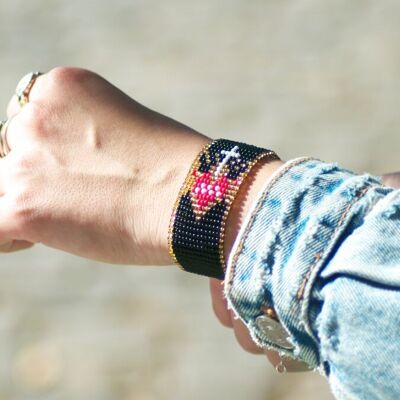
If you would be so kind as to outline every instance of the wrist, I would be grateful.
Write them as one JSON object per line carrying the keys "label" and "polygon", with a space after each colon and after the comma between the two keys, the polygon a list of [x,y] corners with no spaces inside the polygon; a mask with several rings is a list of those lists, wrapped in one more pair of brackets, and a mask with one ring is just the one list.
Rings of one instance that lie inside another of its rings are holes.
{"label": "wrist", "polygon": [[236,197],[232,204],[226,223],[225,230],[224,255],[226,262],[228,262],[229,256],[244,220],[246,216],[250,211],[266,183],[274,172],[284,163],[282,160],[278,160],[270,161],[262,159],[254,166],[242,184]]}
{"label": "wrist", "polygon": [[135,265],[170,265],[172,261],[169,251],[168,242],[168,229],[173,208],[181,186],[184,181],[191,164],[201,150],[211,139],[187,127],[171,123],[171,126],[163,127],[152,133],[153,137],[149,150],[145,144],[149,141],[145,137],[140,141],[144,143],[131,162],[127,174],[129,178],[125,194],[123,219],[124,231],[124,241],[129,249],[127,260],[134,260]]}
{"label": "wrist", "polygon": [[185,170],[186,175],[173,208],[168,236],[169,253],[175,262],[188,272],[223,279],[226,263],[226,257],[233,245],[243,219],[265,182],[269,177],[282,163],[273,151],[252,145],[226,139],[216,139],[215,141],[208,139],[203,145],[196,157],[191,159],[192,163],[189,173]]}
{"label": "wrist", "polygon": [[168,231],[171,217],[176,200],[187,175],[190,167],[197,155],[199,154],[206,144],[212,141],[212,139],[196,132],[194,135],[191,130],[190,134],[183,137],[179,144],[180,148],[176,150],[172,166],[171,164],[166,175],[170,177],[165,186],[163,202],[163,212],[160,218],[159,231],[157,234],[160,252],[160,261],[156,264],[165,265],[170,265],[173,261],[169,252]]}

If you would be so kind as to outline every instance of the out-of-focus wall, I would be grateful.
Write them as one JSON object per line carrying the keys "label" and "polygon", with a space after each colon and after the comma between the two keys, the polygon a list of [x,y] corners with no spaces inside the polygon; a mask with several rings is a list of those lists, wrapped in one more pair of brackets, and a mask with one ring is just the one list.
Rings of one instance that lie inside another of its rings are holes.
{"label": "out-of-focus wall", "polygon": [[[31,70],[47,70],[57,65],[75,65],[95,70],[141,102],[181,121],[213,137],[228,137],[274,148],[285,160],[305,154],[339,162],[348,168],[375,173],[398,169],[400,82],[400,3],[395,0],[376,1],[346,0],[201,0],[115,0],[111,1],[5,0],[0,3],[0,101],[4,116],[6,103],[20,77]],[[317,374],[278,375],[264,358],[246,354],[236,344],[231,332],[218,324],[212,315],[206,280],[185,274],[174,268],[121,267],[95,263],[38,245],[31,250],[0,256],[0,399],[190,400],[203,399],[251,400],[288,399],[332,399],[327,383]]]}

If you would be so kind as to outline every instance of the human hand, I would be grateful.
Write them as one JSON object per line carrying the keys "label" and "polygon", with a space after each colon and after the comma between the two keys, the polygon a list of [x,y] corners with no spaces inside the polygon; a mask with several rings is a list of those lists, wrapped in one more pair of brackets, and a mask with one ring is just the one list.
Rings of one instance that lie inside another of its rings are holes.
{"label": "human hand", "polygon": [[277,352],[261,348],[256,345],[252,339],[247,328],[243,322],[235,316],[235,314],[232,310],[228,309],[227,303],[223,293],[223,285],[221,281],[211,278],[210,281],[210,290],[212,302],[212,306],[215,314],[220,323],[224,326],[232,329],[236,339],[240,346],[246,351],[253,354],[265,354],[271,364],[276,367],[280,362],[282,360],[287,372],[305,372],[310,370],[308,366],[303,362],[294,360],[288,357],[280,357]]}
{"label": "human hand", "polygon": [[[61,67],[39,77],[31,90],[29,103],[21,109],[14,96],[8,107],[8,116],[12,117],[7,136],[11,152],[0,161],[0,251],[14,251],[27,248],[38,242],[75,254],[100,261],[125,264],[171,264],[168,252],[167,231],[174,202],[193,160],[201,149],[210,139],[177,122],[148,109],[136,102],[98,75],[82,69]],[[246,350],[255,353],[264,353],[252,341],[245,326],[227,309],[219,282],[211,279],[210,283],[214,310],[222,324],[233,328],[238,341]],[[384,175],[384,184],[400,188],[400,173]],[[267,356],[274,365],[278,363],[277,353],[266,351]],[[285,361],[288,366],[296,361]]]}
{"label": "human hand", "polygon": [[4,243],[2,251],[12,251],[28,247],[37,242],[84,257],[106,262],[125,264],[171,264],[172,260],[168,253],[168,227],[175,200],[192,162],[200,150],[210,139],[181,124],[142,106],[95,73],[83,69],[59,67],[39,77],[31,89],[28,103],[21,109],[14,95],[8,107],[8,116],[12,117],[7,133],[7,141],[12,151],[0,161],[0,242]]}

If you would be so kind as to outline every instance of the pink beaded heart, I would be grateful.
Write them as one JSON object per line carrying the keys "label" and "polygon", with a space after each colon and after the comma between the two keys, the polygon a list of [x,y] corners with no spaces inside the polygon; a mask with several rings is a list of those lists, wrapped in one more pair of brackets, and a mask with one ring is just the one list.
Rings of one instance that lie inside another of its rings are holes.
{"label": "pink beaded heart", "polygon": [[197,177],[193,185],[191,189],[191,196],[195,206],[200,212],[209,206],[212,206],[223,199],[229,186],[229,182],[228,178],[224,175],[214,181],[214,176],[208,172],[204,172],[197,176],[198,171],[193,171],[193,175]]}

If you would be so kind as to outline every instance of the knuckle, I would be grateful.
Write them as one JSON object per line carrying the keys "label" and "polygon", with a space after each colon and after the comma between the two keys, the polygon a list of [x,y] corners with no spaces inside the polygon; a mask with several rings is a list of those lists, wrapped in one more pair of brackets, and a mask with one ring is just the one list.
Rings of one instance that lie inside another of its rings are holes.
{"label": "knuckle", "polygon": [[31,132],[37,135],[43,135],[46,131],[46,126],[48,119],[47,112],[45,108],[34,102],[29,102],[31,103],[26,104],[21,111],[20,115],[20,119],[23,124],[28,127]]}
{"label": "knuckle", "polygon": [[28,102],[21,110],[18,116],[18,118],[24,122],[25,123],[30,124],[31,122],[39,111],[40,107],[39,106],[36,102]]}
{"label": "knuckle", "polygon": [[86,69],[75,67],[58,66],[54,68],[47,73],[47,80],[51,82],[52,84],[57,86],[62,85],[73,82],[81,82],[86,80],[95,75],[94,73]]}

